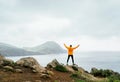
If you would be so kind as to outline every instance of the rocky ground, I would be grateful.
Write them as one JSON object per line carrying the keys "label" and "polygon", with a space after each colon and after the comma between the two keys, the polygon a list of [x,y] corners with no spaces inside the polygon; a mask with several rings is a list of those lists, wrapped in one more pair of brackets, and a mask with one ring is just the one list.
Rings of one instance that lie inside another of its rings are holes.
{"label": "rocky ground", "polygon": [[6,59],[5,57],[1,56],[0,57],[0,82],[108,82],[107,80],[109,79],[105,78],[95,77],[86,71],[82,68],[77,66],[78,65],[72,66],[68,66],[60,64],[57,60],[54,60],[49,63],[46,67],[42,67],[35,59],[31,57],[23,58],[15,62],[14,61],[10,59]]}
{"label": "rocky ground", "polygon": [[49,77],[40,77],[42,76],[38,73],[28,73],[31,71],[27,71],[27,73],[18,73],[6,72],[0,71],[0,82],[73,82],[72,79],[73,78],[68,77],[71,75],[67,73],[57,72],[59,71],[54,71],[53,70],[54,74],[51,78]]}

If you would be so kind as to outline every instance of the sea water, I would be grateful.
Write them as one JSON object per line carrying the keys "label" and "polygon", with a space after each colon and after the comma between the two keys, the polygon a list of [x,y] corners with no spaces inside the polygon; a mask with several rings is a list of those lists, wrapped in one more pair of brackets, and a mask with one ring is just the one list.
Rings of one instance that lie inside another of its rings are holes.
{"label": "sea water", "polygon": [[[78,52],[80,53],[75,53],[74,56],[75,64],[76,64],[80,67],[81,67],[90,72],[91,68],[96,67],[94,68],[103,69],[110,69],[112,70],[120,73],[120,52]],[[39,63],[41,65],[45,67],[46,65],[54,59],[55,59],[59,60],[57,61],[63,64],[66,64],[68,54],[67,56],[67,53],[63,53],[65,54],[56,54],[40,55],[24,56],[6,57],[9,58],[15,61],[19,60],[20,58],[27,57],[34,57]],[[70,65],[72,65],[72,62],[70,57],[69,64]]]}

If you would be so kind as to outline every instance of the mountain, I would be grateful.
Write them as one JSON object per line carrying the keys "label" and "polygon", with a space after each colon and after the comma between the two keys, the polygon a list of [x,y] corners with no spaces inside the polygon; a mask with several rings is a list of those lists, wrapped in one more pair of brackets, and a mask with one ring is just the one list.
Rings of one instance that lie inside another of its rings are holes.
{"label": "mountain", "polygon": [[38,46],[30,48],[23,48],[29,51],[38,52],[44,54],[55,54],[64,53],[66,51],[64,49],[60,47],[60,45],[53,41],[48,41]]}
{"label": "mountain", "polygon": [[0,43],[0,54],[4,55],[5,56],[23,56],[30,55],[41,54],[37,52],[33,52],[29,51],[19,48],[16,47],[8,44],[2,43]]}
{"label": "mountain", "polygon": [[45,43],[35,47],[30,48],[26,48],[22,49],[23,48],[18,48],[18,47],[3,43],[0,43],[0,54],[4,55],[5,56],[22,56],[31,55],[46,54],[56,54],[63,53],[66,51],[60,47],[57,43],[52,41],[49,41]]}

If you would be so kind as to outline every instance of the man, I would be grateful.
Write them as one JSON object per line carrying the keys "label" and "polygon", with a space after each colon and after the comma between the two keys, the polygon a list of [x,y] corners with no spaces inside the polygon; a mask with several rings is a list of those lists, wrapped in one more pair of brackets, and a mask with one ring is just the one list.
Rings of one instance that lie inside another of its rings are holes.
{"label": "man", "polygon": [[70,47],[66,46],[66,44],[63,45],[67,48],[68,52],[67,65],[68,65],[69,58],[71,57],[72,59],[73,66],[74,64],[75,66],[74,61],[73,54],[73,50],[79,47],[79,45],[75,46],[77,47],[72,47],[72,45],[68,46]]}

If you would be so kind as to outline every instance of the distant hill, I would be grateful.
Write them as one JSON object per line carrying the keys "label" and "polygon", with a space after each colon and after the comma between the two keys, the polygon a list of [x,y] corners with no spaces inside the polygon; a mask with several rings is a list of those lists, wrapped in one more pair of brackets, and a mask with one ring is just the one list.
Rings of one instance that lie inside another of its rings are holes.
{"label": "distant hill", "polygon": [[0,43],[0,54],[6,56],[23,56],[30,55],[41,54],[37,52],[35,52],[27,51],[23,49],[19,48],[16,47],[8,44],[2,43]]}
{"label": "distant hill", "polygon": [[55,54],[64,53],[66,51],[62,48],[61,47],[61,46],[55,42],[53,41],[48,41],[38,46],[30,48],[23,48],[29,51],[38,52],[44,54]]}

